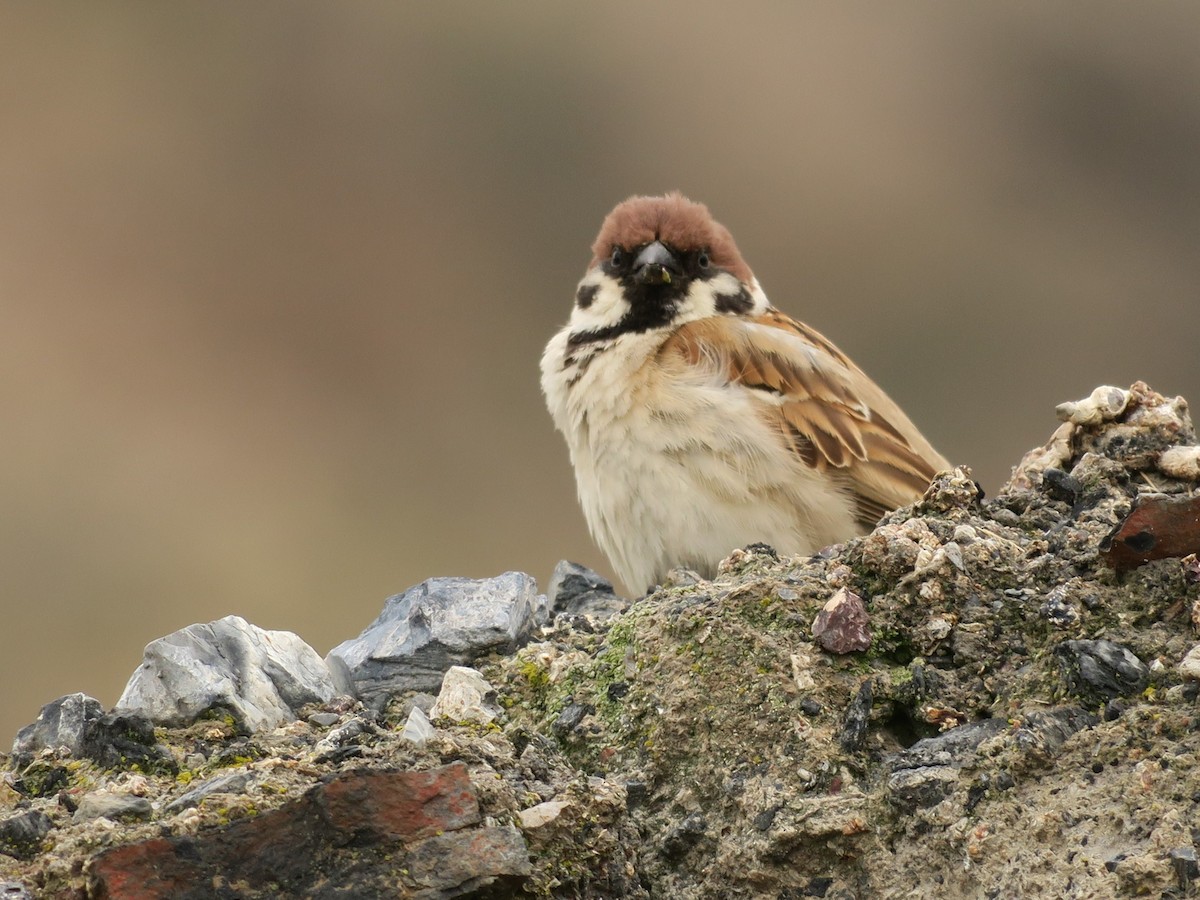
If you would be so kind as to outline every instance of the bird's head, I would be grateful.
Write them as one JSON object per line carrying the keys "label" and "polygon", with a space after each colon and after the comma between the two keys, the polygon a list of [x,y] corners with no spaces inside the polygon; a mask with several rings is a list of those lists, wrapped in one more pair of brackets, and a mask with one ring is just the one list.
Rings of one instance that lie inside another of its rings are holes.
{"label": "bird's head", "polygon": [[592,247],[593,258],[578,288],[572,322],[576,342],[672,327],[707,316],[727,314],[751,314],[766,309],[766,300],[728,230],[713,218],[706,206],[691,201],[676,192],[663,196],[634,196],[622,202],[607,216]]}

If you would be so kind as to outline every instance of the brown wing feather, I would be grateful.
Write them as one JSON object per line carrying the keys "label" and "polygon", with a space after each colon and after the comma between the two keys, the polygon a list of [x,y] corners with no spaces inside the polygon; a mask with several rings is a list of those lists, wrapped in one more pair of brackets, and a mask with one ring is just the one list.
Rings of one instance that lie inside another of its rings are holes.
{"label": "brown wing feather", "polygon": [[781,434],[804,463],[838,478],[855,498],[861,524],[868,528],[885,513],[919,497],[937,471],[949,467],[945,459],[932,448],[893,401],[825,337],[772,308],[759,317],[714,317],[685,324],[663,345],[663,354],[678,354],[690,364],[712,367],[732,383],[774,394],[779,402],[766,405],[766,413],[776,421]]}
{"label": "brown wing feather", "polygon": [[890,507],[882,502],[865,497],[860,494],[855,494],[856,521],[865,531],[871,529],[888,513],[892,511]]}

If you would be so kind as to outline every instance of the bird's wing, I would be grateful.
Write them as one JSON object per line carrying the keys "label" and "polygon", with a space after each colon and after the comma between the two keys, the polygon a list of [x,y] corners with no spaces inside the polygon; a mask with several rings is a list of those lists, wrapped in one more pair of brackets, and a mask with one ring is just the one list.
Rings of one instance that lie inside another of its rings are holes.
{"label": "bird's wing", "polygon": [[859,522],[868,528],[887,512],[918,498],[938,471],[950,467],[888,396],[825,337],[773,308],[759,316],[716,316],[683,324],[662,346],[661,354],[678,356],[687,364],[705,368],[728,380],[729,387],[764,392],[763,411],[801,461],[841,482],[855,499]]}

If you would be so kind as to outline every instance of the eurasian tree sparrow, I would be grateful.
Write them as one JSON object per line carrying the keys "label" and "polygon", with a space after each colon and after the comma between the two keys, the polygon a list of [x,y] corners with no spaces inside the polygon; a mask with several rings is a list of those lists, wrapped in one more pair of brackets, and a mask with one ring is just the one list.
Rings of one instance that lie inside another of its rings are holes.
{"label": "eurasian tree sparrow", "polygon": [[884,513],[919,498],[936,472],[949,467],[897,405],[824,336],[772,307],[726,229],[702,206],[675,193],[662,197],[633,197],[616,206],[603,223],[568,324],[549,341],[541,361],[541,383],[553,421],[568,443],[581,503],[591,532],[628,588],[640,590],[657,584],[672,566],[683,565],[711,578],[719,561],[739,546],[762,541],[787,554],[807,554],[869,530]]}

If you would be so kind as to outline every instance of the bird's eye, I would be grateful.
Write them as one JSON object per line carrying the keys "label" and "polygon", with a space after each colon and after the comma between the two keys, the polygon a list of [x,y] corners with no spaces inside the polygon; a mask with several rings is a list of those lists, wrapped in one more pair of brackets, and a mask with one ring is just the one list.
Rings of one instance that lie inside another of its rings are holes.
{"label": "bird's eye", "polygon": [[698,256],[697,263],[700,269],[705,270],[709,268],[711,264],[711,260],[707,251],[701,251]]}
{"label": "bird's eye", "polygon": [[610,259],[610,264],[614,267],[620,267],[624,259],[624,255],[620,247],[614,247]]}

